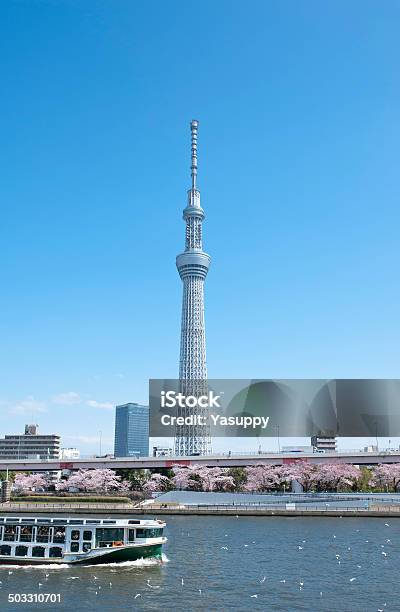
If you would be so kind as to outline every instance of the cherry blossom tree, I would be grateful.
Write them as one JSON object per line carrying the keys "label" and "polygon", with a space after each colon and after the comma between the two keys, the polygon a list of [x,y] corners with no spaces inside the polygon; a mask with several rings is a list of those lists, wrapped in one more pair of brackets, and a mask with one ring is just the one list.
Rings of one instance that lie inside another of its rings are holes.
{"label": "cherry blossom tree", "polygon": [[18,491],[35,491],[39,489],[46,489],[50,484],[49,478],[47,476],[40,474],[24,474],[18,473],[15,477],[14,484],[14,488]]}
{"label": "cherry blossom tree", "polygon": [[254,492],[263,492],[271,490],[275,488],[277,483],[276,480],[276,474],[273,466],[261,464],[259,465],[245,467],[246,481],[243,487],[245,491]]}
{"label": "cherry blossom tree", "polygon": [[379,464],[373,468],[371,477],[370,482],[370,486],[397,491],[400,485],[400,464]]}
{"label": "cherry blossom tree", "polygon": [[340,489],[352,487],[358,482],[362,476],[362,474],[359,468],[350,464],[323,464],[318,466],[316,477],[316,481],[318,485],[318,488],[320,488],[338,491]]}
{"label": "cherry blossom tree", "polygon": [[107,493],[112,491],[119,492],[129,491],[129,483],[121,480],[121,477],[117,476],[113,470],[107,469],[89,469],[85,470],[79,470],[71,474],[67,480],[62,480],[55,484],[56,491],[67,491],[71,489],[77,489],[84,492],[103,492]]}
{"label": "cherry blossom tree", "polygon": [[219,467],[212,468],[204,466],[197,469],[197,474],[199,478],[201,485],[203,491],[230,491],[234,489],[234,478],[228,474],[229,470],[226,468],[217,468]]}
{"label": "cherry blossom tree", "polygon": [[143,490],[148,493],[159,492],[164,492],[170,490],[174,487],[170,479],[166,476],[158,473],[153,473],[143,486]]}
{"label": "cherry blossom tree", "polygon": [[171,481],[176,489],[191,490],[201,490],[201,486],[200,477],[198,473],[199,468],[196,466],[192,466],[184,467],[176,465],[172,468],[174,475]]}
{"label": "cherry blossom tree", "polygon": [[235,487],[235,481],[233,476],[229,474],[229,468],[213,468],[205,466],[187,466],[189,467],[173,466],[174,475],[172,482],[175,488],[179,489],[203,491],[232,491]]}

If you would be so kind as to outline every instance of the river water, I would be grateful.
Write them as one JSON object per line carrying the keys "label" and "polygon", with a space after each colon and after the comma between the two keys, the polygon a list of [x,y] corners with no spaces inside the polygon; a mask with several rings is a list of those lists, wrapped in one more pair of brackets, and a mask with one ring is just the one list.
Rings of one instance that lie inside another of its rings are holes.
{"label": "river water", "polygon": [[[375,518],[277,517],[172,516],[166,518],[168,543],[165,547],[165,558],[162,563],[152,560],[115,565],[84,567],[0,567],[0,608],[1,612],[44,610],[76,611],[101,610],[108,612],[124,610],[172,610],[177,611],[204,610],[232,610],[357,612],[400,611],[400,520]],[[9,593],[60,593],[62,603],[44,604],[12,604],[7,602]]]}

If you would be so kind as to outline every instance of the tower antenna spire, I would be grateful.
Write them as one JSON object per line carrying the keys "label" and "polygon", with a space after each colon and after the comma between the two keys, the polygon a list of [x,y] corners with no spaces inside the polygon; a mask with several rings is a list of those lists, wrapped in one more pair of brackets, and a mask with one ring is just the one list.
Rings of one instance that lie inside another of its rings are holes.
{"label": "tower antenna spire", "polygon": [[198,124],[199,124],[198,120],[192,120],[190,124],[191,132],[191,172],[192,186],[192,190],[196,190],[197,172],[197,138]]}

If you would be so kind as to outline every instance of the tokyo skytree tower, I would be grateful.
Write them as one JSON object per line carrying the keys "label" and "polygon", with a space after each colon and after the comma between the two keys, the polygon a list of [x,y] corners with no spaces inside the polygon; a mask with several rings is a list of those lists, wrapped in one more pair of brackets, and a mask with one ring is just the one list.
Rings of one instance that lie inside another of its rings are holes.
{"label": "tokyo skytree tower", "polygon": [[[176,265],[183,283],[179,380],[180,380],[180,391],[186,396],[191,395],[198,397],[208,393],[207,378],[204,309],[204,281],[208,272],[211,257],[202,250],[202,225],[205,215],[200,203],[200,192],[197,186],[197,142],[198,120],[192,120],[190,125],[191,129],[191,187],[188,191],[187,205],[183,211],[183,218],[186,224],[185,251],[176,257]],[[175,455],[205,455],[211,453],[211,439],[208,418],[208,408],[196,406],[192,408],[184,407],[177,408],[177,416],[193,416],[195,423],[177,426],[175,433]]]}

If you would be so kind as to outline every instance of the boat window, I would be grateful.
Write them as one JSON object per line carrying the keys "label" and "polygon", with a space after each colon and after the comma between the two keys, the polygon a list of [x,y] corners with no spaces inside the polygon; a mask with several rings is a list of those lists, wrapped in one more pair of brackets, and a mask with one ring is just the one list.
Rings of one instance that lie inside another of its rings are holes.
{"label": "boat window", "polygon": [[134,542],[135,538],[135,530],[133,529],[129,529],[129,534],[128,541],[130,542]]}
{"label": "boat window", "polygon": [[11,546],[7,545],[3,545],[1,546],[0,547],[0,553],[1,555],[5,555],[7,556],[11,554]]}
{"label": "boat window", "polygon": [[62,548],[60,547],[51,547],[50,550],[49,555],[50,557],[54,557],[61,558],[62,556]]}
{"label": "boat window", "polygon": [[45,555],[45,548],[40,546],[34,546],[32,549],[32,557],[44,557]]}
{"label": "boat window", "polygon": [[139,538],[150,538],[161,537],[163,530],[163,529],[158,528],[155,528],[151,529],[137,529],[136,532],[136,537]]}
{"label": "boat window", "polygon": [[16,537],[16,527],[9,525],[11,526],[6,525],[4,531],[4,541],[14,541]]}
{"label": "boat window", "polygon": [[124,528],[96,528],[96,546],[101,547],[110,546],[123,543],[124,539]]}
{"label": "boat window", "polygon": [[3,523],[5,519],[4,518],[0,518],[0,523]]}
{"label": "boat window", "polygon": [[86,530],[84,531],[83,532],[83,540],[87,541],[91,541],[92,540],[92,536],[93,532],[90,530]]}
{"label": "boat window", "polygon": [[74,540],[79,540],[80,535],[80,531],[78,530],[72,530],[71,533],[71,539]]}
{"label": "boat window", "polygon": [[103,520],[103,524],[114,524],[117,522],[114,520]]}
{"label": "boat window", "polygon": [[99,520],[88,520],[87,519],[86,524],[90,525],[95,524],[99,524],[102,522]]}
{"label": "boat window", "polygon": [[33,530],[33,526],[21,526],[20,531],[20,538],[19,538],[21,542],[31,542],[32,540]]}
{"label": "boat window", "polygon": [[17,556],[27,556],[28,547],[26,546],[21,545],[16,547],[15,554]]}
{"label": "boat window", "polygon": [[74,525],[81,525],[83,524],[83,520],[71,520],[70,519],[69,524]]}
{"label": "boat window", "polygon": [[61,526],[54,528],[53,542],[56,543],[64,543],[65,541],[65,527]]}
{"label": "boat window", "polygon": [[79,552],[79,542],[71,542],[70,548],[71,550],[71,552]]}
{"label": "boat window", "polygon": [[35,523],[35,519],[24,518],[23,521],[23,523]]}
{"label": "boat window", "polygon": [[91,543],[89,542],[84,542],[82,548],[83,552],[88,552],[91,548]]}
{"label": "boat window", "polygon": [[42,524],[47,523],[47,524],[51,522],[51,519],[37,519],[37,522],[38,524]]}
{"label": "boat window", "polygon": [[47,543],[49,540],[49,536],[50,528],[46,526],[41,526],[37,528],[36,542],[40,542]]}
{"label": "boat window", "polygon": [[140,520],[129,520],[128,523],[131,524],[140,524]]}

